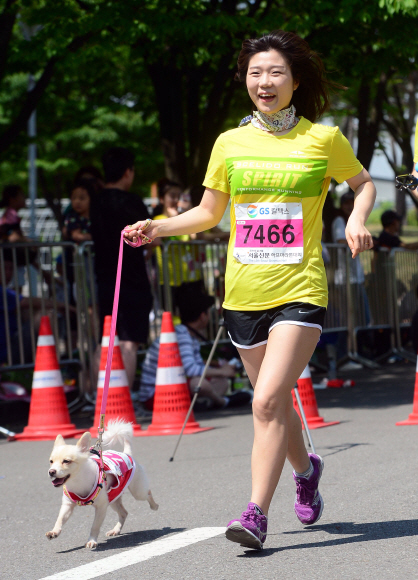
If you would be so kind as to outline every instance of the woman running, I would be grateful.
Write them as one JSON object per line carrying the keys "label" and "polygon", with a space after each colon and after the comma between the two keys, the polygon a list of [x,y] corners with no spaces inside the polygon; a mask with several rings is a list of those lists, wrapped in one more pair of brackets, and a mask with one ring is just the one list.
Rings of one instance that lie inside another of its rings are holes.
{"label": "woman running", "polygon": [[375,201],[375,188],[368,173],[357,160],[349,143],[338,128],[314,123],[329,107],[328,86],[322,62],[305,41],[293,33],[279,30],[259,38],[244,41],[238,60],[237,79],[246,82],[249,95],[255,106],[254,114],[242,121],[240,127],[221,134],[215,143],[204,182],[206,189],[200,205],[179,216],[156,222],[136,222],[124,236],[134,243],[146,231],[146,241],[155,237],[194,233],[211,228],[218,223],[231,199],[231,234],[228,251],[224,315],[231,341],[236,345],[254,389],[253,411],[254,439],[251,464],[252,476],[251,501],[239,519],[232,520],[227,527],[225,537],[246,547],[261,549],[266,538],[268,510],[287,457],[293,467],[296,486],[295,513],[304,525],[314,524],[321,516],[324,503],[318,489],[324,463],[319,455],[306,453],[300,419],[293,408],[291,390],[312,356],[321,333],[327,304],[327,284],[321,252],[322,209],[332,177],[340,182],[346,181],[355,194],[354,208],[347,223],[345,233],[353,258],[374,244],[365,224]]}

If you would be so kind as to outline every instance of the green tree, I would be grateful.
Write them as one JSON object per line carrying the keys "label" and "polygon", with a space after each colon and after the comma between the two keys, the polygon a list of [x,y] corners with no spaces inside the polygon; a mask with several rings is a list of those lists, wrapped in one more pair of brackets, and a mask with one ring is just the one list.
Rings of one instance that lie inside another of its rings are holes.
{"label": "green tree", "polygon": [[[375,150],[378,145],[379,133],[382,129],[385,116],[385,108],[388,102],[388,87],[393,79],[409,75],[416,67],[415,57],[418,52],[418,38],[413,34],[409,34],[418,16],[418,3],[413,0],[343,0],[336,2],[324,0],[318,0],[312,4],[308,18],[296,16],[292,24],[303,32],[313,48],[324,55],[328,69],[333,71],[332,78],[346,86],[347,90],[336,99],[334,112],[338,116],[350,114],[358,119],[357,137],[358,141],[357,156],[365,167],[369,168]],[[303,2],[298,6],[301,11]]]}
{"label": "green tree", "polygon": [[[418,12],[416,0],[314,0],[306,10],[306,1],[262,0],[56,0],[0,0],[0,46],[5,57],[0,66],[0,151],[4,154],[0,169],[3,177],[11,175],[23,178],[25,171],[26,124],[31,112],[37,107],[39,134],[39,163],[42,188],[61,196],[76,168],[85,163],[98,163],[102,150],[113,144],[125,144],[136,151],[141,178],[139,184],[145,190],[151,181],[163,173],[185,185],[201,183],[213,143],[220,132],[236,125],[240,118],[251,111],[250,99],[234,80],[235,62],[243,39],[277,28],[296,30],[322,55],[333,80],[349,88],[335,96],[333,114],[337,118],[358,118],[358,155],[364,166],[369,167],[383,123],[393,80],[409,74],[414,67],[418,41],[410,34],[404,38]],[[19,21],[31,26],[42,26],[30,41],[25,40]],[[27,76],[30,72],[37,81],[33,91],[27,92]]]}

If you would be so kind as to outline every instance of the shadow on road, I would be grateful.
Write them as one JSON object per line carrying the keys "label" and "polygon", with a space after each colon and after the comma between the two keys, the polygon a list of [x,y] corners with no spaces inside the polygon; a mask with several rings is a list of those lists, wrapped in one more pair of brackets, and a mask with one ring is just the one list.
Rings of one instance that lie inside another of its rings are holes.
{"label": "shadow on road", "polygon": [[328,457],[335,454],[346,451],[359,446],[369,445],[369,443],[341,443],[343,444],[328,446],[322,446],[322,450],[323,449],[329,450],[325,452],[321,451],[321,457]]}
{"label": "shadow on road", "polygon": [[[147,530],[123,533],[119,536],[112,537],[99,541],[98,547],[93,551],[98,552],[102,552],[124,548],[133,548],[138,546],[158,539],[164,536],[171,534],[183,532],[187,528],[175,528],[166,527],[156,530]],[[86,549],[84,545],[67,550],[63,550],[56,553],[60,554],[64,554]]]}
{"label": "shadow on road", "polygon": [[[418,533],[418,519],[411,520],[401,520],[378,522],[363,523],[343,522],[336,524],[327,524],[314,526],[298,531],[283,532],[283,535],[292,535],[301,534],[310,536],[318,532],[324,532],[334,535],[350,535],[351,537],[338,538],[322,541],[311,541],[294,545],[282,546],[275,548],[267,548],[260,551],[248,551],[238,556],[242,558],[255,557],[267,557],[279,552],[309,548],[337,546],[346,544],[389,539],[394,538],[416,536]],[[279,534],[274,536],[278,538]]]}
{"label": "shadow on road", "polygon": [[[404,404],[412,404],[415,378],[415,366],[411,363],[404,363],[396,365],[389,365],[376,369],[364,369],[351,372],[339,372],[339,377],[343,379],[352,379],[356,382],[353,388],[347,388],[316,390],[315,394],[320,412],[325,408],[339,407],[352,408],[380,408],[396,406]],[[313,383],[319,382],[322,376],[313,375]]]}

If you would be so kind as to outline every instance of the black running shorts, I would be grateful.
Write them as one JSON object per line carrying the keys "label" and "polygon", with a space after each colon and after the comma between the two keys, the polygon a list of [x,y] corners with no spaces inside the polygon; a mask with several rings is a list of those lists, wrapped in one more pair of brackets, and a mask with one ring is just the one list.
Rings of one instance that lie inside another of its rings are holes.
{"label": "black running shorts", "polygon": [[288,324],[317,328],[322,332],[322,328],[327,308],[303,302],[291,302],[271,309],[259,311],[236,311],[223,309],[224,317],[227,329],[232,343],[238,348],[249,349],[266,344],[268,339],[269,332],[277,325]]}

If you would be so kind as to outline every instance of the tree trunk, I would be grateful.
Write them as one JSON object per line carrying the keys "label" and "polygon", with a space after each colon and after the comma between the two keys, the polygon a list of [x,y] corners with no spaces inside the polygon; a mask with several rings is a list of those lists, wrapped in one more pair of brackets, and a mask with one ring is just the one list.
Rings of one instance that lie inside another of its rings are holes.
{"label": "tree trunk", "polygon": [[362,78],[358,96],[358,119],[359,123],[358,132],[358,145],[357,156],[359,160],[368,171],[371,163],[378,139],[379,131],[383,118],[383,108],[386,95],[386,88],[389,75],[382,73],[377,87],[376,95],[372,101],[370,84],[366,78]]}
{"label": "tree trunk", "polygon": [[183,83],[182,72],[176,68],[173,54],[168,65],[153,64],[148,67],[149,73],[154,87],[160,123],[161,141],[165,162],[166,177],[186,186],[188,176],[187,171],[185,148],[184,113],[183,108]]}

